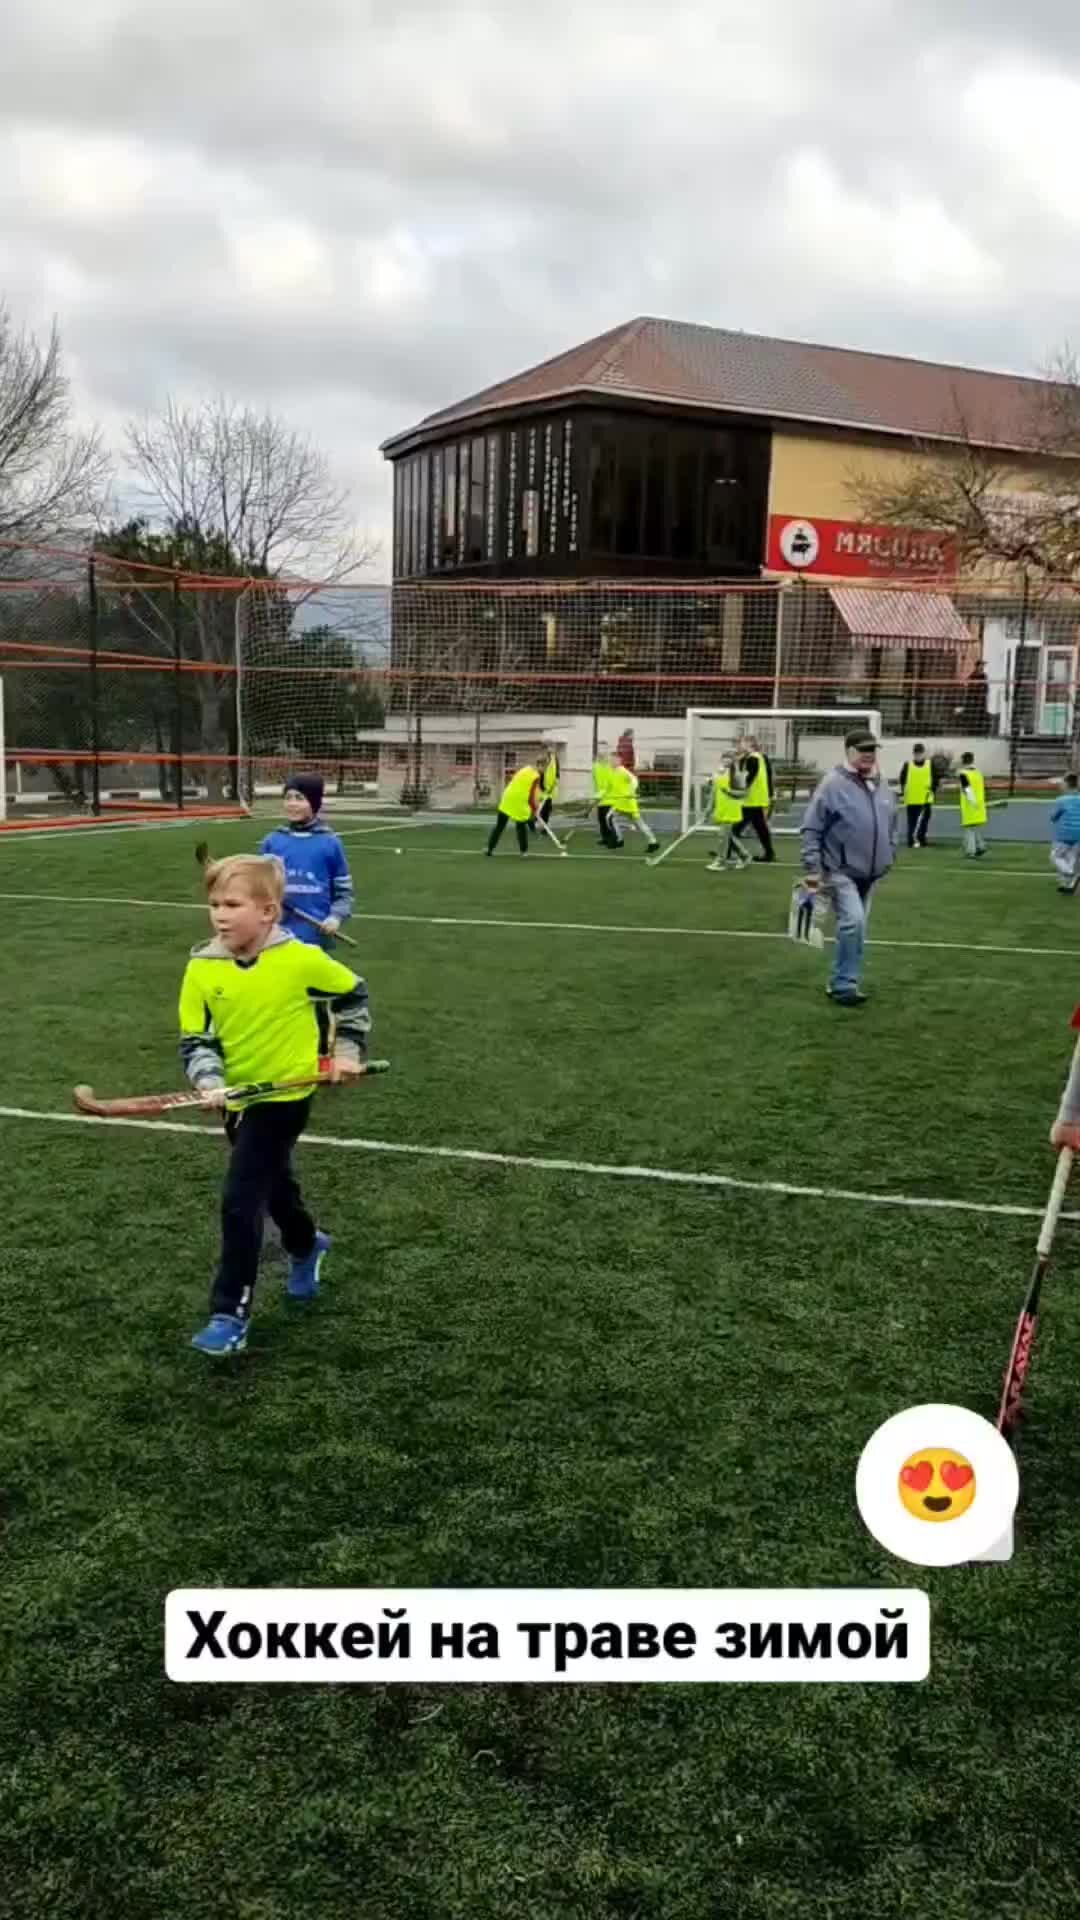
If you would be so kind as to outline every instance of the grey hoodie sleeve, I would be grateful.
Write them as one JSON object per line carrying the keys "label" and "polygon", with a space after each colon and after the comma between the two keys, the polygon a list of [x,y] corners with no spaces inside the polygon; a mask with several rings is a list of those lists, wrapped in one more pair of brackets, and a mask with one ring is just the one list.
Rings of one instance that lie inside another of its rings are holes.
{"label": "grey hoodie sleeve", "polygon": [[341,923],[350,918],[354,910],[354,893],[346,854],[341,842],[337,841],[334,849],[335,863],[332,880],[331,914]]}
{"label": "grey hoodie sleeve", "polygon": [[807,872],[817,873],[822,871],[822,847],[824,836],[829,824],[831,810],[828,803],[828,793],[831,776],[827,776],[818,786],[809,803],[800,830],[803,865]]}

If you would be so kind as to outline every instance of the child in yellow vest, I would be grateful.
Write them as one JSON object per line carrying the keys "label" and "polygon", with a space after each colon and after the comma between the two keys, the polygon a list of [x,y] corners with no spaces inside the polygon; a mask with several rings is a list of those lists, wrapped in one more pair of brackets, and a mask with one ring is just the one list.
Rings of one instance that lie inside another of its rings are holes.
{"label": "child in yellow vest", "polygon": [[967,858],[979,858],[987,853],[987,845],[984,830],[988,820],[985,783],[984,775],[977,769],[972,752],[965,752],[962,756],[958,777],[960,788],[960,807],[964,854]]}
{"label": "child in yellow vest", "polygon": [[721,770],[714,776],[713,795],[713,821],[722,831],[714,857],[708,864],[708,871],[716,872],[725,867],[729,870],[742,870],[752,862],[752,856],[741,844],[745,826],[743,798],[746,788],[738,770],[736,753],[725,756]]}
{"label": "child in yellow vest", "polygon": [[933,766],[922,743],[915,743],[911,760],[903,763],[899,778],[899,791],[906,809],[907,827],[907,844],[909,849],[924,849],[927,843],[927,835],[935,799],[936,784]]}
{"label": "child in yellow vest", "polygon": [[623,846],[622,828],[627,822],[645,837],[650,851],[654,851],[660,843],[641,814],[638,797],[639,781],[636,773],[622,762],[612,758],[609,765],[608,803],[610,807],[609,826],[617,846]]}
{"label": "child in yellow vest", "polygon": [[593,788],[592,804],[595,805],[600,844],[608,848],[617,848],[620,844],[610,828],[610,785],[612,770],[612,758],[610,746],[602,742],[597,748],[592,770]]}
{"label": "child in yellow vest", "polygon": [[528,829],[536,814],[540,795],[540,773],[535,764],[530,763],[514,773],[504,789],[486,850],[487,857],[491,856],[508,824],[514,822],[519,852],[523,855],[528,854],[529,838]]}

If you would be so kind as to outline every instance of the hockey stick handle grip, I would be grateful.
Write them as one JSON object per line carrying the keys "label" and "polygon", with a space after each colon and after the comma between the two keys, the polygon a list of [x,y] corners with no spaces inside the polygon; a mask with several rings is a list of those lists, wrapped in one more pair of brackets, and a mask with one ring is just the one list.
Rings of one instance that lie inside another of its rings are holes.
{"label": "hockey stick handle grip", "polygon": [[1048,1259],[1052,1248],[1058,1222],[1072,1170],[1075,1156],[1071,1149],[1063,1148],[1059,1154],[1055,1176],[1039,1236],[1037,1250],[1040,1259]]}

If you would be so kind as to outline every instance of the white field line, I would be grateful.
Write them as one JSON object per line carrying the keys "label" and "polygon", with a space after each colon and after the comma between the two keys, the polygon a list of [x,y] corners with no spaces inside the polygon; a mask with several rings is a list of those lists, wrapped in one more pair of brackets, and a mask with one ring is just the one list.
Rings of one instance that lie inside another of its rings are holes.
{"label": "white field line", "polygon": [[[431,916],[384,913],[363,913],[355,917],[357,927],[365,923],[556,932],[757,941],[786,941],[790,936],[780,931],[651,926],[611,923],[566,923],[554,921],[469,917]],[[887,949],[991,954],[1080,959],[1080,948],[1033,947],[985,943],[885,939],[867,941],[867,945]],[[67,896],[55,894],[0,891],[0,900],[57,904],[72,907],[99,905],[206,914],[206,907],[199,903],[102,896]]]}
{"label": "white field line", "polygon": [[[753,1180],[719,1173],[676,1170],[632,1164],[601,1163],[357,1137],[305,1134],[300,1144],[364,1153],[389,1155],[601,1178],[610,1178],[710,1190],[732,1191],[891,1208],[1028,1219],[1042,1218],[1043,1207],[816,1186],[768,1180]],[[152,1119],[125,1118],[103,1119],[86,1115],[0,1106],[0,1118],[54,1124],[167,1132],[220,1142],[220,1133],[215,1127]],[[1080,1212],[1062,1214],[1064,1220],[1080,1222]]]}
{"label": "white field line", "polygon": [[420,828],[432,824],[427,821],[408,820],[406,821],[392,821],[376,826],[368,826],[348,829],[338,833],[337,837],[344,840],[349,838],[368,837],[378,834],[388,834],[395,831],[414,832]]}
{"label": "white field line", "polygon": [[[73,838],[118,837],[125,835],[207,826],[238,824],[234,813],[217,818],[155,822],[115,823],[87,829],[25,828],[10,834],[0,833],[0,851],[23,840],[43,841],[56,840],[70,845]],[[439,820],[428,817],[349,829],[337,834],[342,839],[410,832],[428,827],[484,830],[486,822],[475,822],[462,817]],[[1013,879],[1036,880],[1045,883],[1053,876],[1043,869],[984,866],[975,870],[975,862],[966,862],[979,876],[981,882],[991,879]],[[484,855],[484,846],[460,847],[425,846],[416,850],[422,857],[475,859]],[[588,853],[576,851],[571,847],[570,856],[573,861],[601,864],[612,870],[619,870],[608,853]],[[939,863],[935,861],[925,866],[914,866],[901,859],[890,873],[890,879],[933,870]],[[699,865],[701,856],[688,854],[665,863],[675,867]],[[777,860],[777,871],[801,871],[801,862]],[[252,817],[252,826],[263,827],[278,817],[268,812],[265,816]],[[368,852],[392,854],[392,850],[372,846]],[[537,851],[533,857],[555,859],[556,855]],[[337,818],[361,818],[355,815]]]}

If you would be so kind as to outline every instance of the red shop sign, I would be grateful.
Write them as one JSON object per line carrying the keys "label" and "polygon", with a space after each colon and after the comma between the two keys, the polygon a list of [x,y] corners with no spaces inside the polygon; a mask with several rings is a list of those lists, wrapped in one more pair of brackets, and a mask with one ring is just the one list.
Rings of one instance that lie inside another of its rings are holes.
{"label": "red shop sign", "polygon": [[957,569],[955,550],[946,535],[906,528],[868,525],[863,523],[772,515],[769,522],[766,564],[768,571],[855,578],[935,579],[956,577]]}

